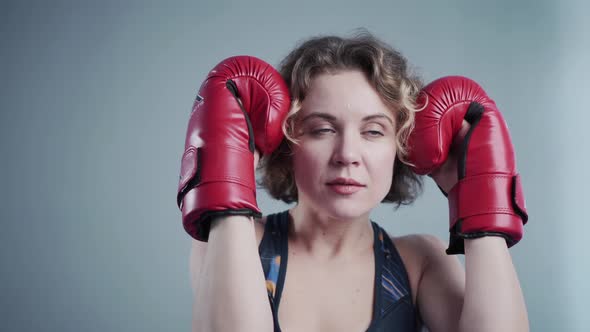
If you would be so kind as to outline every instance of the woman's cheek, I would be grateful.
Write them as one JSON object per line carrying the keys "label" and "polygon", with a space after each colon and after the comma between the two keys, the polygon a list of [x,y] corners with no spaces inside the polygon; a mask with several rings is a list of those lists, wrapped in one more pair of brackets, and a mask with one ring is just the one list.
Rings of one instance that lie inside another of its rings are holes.
{"label": "woman's cheek", "polygon": [[[396,151],[395,145],[387,144],[378,149],[376,149],[370,154],[373,159],[372,166],[376,171],[380,172],[382,177],[384,177],[388,180],[393,177],[393,170],[395,161]],[[390,167],[385,167],[386,164]]]}

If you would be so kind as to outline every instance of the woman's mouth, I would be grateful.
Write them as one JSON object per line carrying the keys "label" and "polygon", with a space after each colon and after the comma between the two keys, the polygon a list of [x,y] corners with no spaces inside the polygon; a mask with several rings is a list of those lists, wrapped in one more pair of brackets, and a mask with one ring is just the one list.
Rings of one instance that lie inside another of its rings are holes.
{"label": "woman's mouth", "polygon": [[327,183],[328,187],[333,191],[339,194],[346,195],[350,195],[359,191],[366,186],[360,183],[355,180],[347,178],[337,178]]}

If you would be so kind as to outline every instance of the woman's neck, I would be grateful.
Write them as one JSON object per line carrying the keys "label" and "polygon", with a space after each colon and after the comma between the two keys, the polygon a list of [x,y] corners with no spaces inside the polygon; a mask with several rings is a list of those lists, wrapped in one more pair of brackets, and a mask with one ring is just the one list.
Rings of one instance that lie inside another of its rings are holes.
{"label": "woman's neck", "polygon": [[368,214],[347,220],[337,219],[327,215],[323,215],[314,210],[297,205],[289,211],[290,216],[289,231],[289,237],[290,245],[295,246],[302,253],[320,259],[332,259],[340,257],[348,257],[361,255],[372,253],[374,233]]}

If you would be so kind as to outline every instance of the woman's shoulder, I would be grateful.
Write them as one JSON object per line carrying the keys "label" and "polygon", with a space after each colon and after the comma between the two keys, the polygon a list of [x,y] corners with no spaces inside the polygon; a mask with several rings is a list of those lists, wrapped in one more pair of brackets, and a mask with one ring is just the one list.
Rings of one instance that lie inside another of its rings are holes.
{"label": "woman's shoulder", "polygon": [[416,298],[417,292],[421,279],[429,261],[433,255],[445,254],[445,243],[439,238],[433,235],[427,234],[410,234],[402,236],[390,236],[401,258],[407,273],[412,293],[413,302],[416,303]]}
{"label": "woman's shoulder", "polygon": [[407,235],[395,237],[390,237],[399,253],[407,268],[410,268],[416,271],[422,272],[429,261],[437,257],[446,256],[446,243],[437,236],[429,234],[411,234]]}
{"label": "woman's shoulder", "polygon": [[446,248],[446,243],[436,236],[429,234],[407,234],[409,235],[397,236],[390,236],[391,239],[400,253],[403,251],[406,256],[411,256],[414,258],[420,258],[424,259],[431,255],[436,254],[444,253]]}

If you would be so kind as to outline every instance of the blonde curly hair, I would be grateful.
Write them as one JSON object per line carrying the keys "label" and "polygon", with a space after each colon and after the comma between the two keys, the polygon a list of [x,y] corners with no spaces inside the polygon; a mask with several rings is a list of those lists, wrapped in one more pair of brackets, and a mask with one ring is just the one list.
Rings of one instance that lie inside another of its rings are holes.
{"label": "blonde curly hair", "polygon": [[293,174],[291,152],[291,144],[298,144],[293,131],[295,119],[313,79],[320,74],[337,72],[345,70],[359,70],[365,74],[368,80],[395,117],[397,154],[394,166],[394,174],[391,187],[383,202],[394,203],[398,206],[412,203],[422,190],[422,178],[411,171],[407,159],[407,139],[414,125],[414,113],[418,111],[415,100],[423,84],[420,79],[409,72],[407,61],[400,53],[368,32],[363,31],[349,38],[334,36],[325,36],[315,37],[303,42],[297,47],[281,62],[279,71],[289,87],[292,100],[291,110],[283,124],[284,139],[277,150],[270,154],[262,157],[259,168],[263,174],[259,183],[274,198],[288,203],[297,202],[297,190]]}

